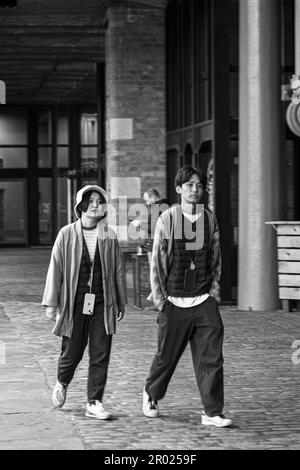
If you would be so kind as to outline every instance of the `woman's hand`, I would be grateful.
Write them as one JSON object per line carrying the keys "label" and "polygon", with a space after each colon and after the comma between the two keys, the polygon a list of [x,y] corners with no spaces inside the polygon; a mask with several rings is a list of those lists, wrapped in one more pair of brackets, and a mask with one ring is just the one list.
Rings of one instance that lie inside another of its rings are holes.
{"label": "woman's hand", "polygon": [[46,307],[46,313],[45,311],[46,318],[51,319],[49,320],[55,321],[56,319],[56,312],[57,308],[55,307]]}
{"label": "woman's hand", "polygon": [[124,315],[125,312],[118,312],[117,317],[117,321],[119,321],[123,319]]}

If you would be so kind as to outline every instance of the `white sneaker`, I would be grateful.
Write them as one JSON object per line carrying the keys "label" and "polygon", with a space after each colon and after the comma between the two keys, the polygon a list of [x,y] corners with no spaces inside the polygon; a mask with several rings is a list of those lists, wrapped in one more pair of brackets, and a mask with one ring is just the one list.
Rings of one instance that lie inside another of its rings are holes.
{"label": "white sneaker", "polygon": [[152,418],[155,418],[159,416],[159,414],[158,405],[156,401],[151,400],[151,399],[145,389],[144,387],[143,392],[143,401],[142,410],[145,416]]}
{"label": "white sneaker", "polygon": [[55,407],[61,407],[64,405],[66,398],[67,390],[68,386],[66,386],[62,385],[57,379],[57,381],[52,394],[52,401]]}
{"label": "white sneaker", "polygon": [[202,419],[202,424],[205,425],[211,425],[217,427],[227,427],[232,425],[232,420],[228,418],[225,418],[224,415],[221,415],[210,417],[204,412],[203,411],[201,415]]}
{"label": "white sneaker", "polygon": [[103,403],[95,399],[95,402],[90,404],[91,403],[87,403],[86,409],[85,416],[90,417],[96,418],[102,420],[107,420],[112,418],[112,414],[104,409]]}

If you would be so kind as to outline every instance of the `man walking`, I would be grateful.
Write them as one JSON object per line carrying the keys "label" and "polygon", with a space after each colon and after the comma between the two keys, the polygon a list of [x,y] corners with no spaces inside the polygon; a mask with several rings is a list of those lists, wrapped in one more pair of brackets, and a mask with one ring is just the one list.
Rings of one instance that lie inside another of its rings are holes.
{"label": "man walking", "polygon": [[215,216],[199,203],[205,188],[206,179],[201,172],[190,166],[185,166],[178,171],[175,181],[176,192],[180,195],[181,204],[170,208],[163,213],[158,220],[155,233],[150,277],[153,300],[159,311],[158,324],[158,348],[153,360],[143,393],[143,412],[146,417],[159,417],[158,401],[164,397],[169,383],[179,360],[188,343],[190,343],[196,379],[204,409],[202,413],[202,424],[220,427],[230,426],[233,422],[222,414],[224,402],[223,367],[223,323],[219,312],[220,292],[221,260],[218,225]]}

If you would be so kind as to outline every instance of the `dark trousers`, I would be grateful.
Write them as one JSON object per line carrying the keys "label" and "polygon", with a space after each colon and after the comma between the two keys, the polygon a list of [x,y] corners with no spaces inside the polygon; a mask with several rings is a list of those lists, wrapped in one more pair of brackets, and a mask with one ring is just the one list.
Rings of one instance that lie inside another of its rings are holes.
{"label": "dark trousers", "polygon": [[59,382],[67,386],[71,381],[75,372],[76,368],[81,360],[89,339],[89,363],[87,393],[89,402],[96,400],[102,401],[105,386],[110,355],[112,336],[106,334],[104,322],[104,303],[95,303],[94,312],[92,316],[82,314],[82,304],[80,303],[74,307],[74,321],[72,337],[70,338],[64,336],[62,340],[62,348],[58,363],[58,372],[57,377]]}
{"label": "dark trousers", "polygon": [[205,302],[197,306],[189,308],[178,308],[168,301],[163,311],[159,313],[158,322],[158,349],[153,360],[149,375],[146,381],[146,391],[153,400],[159,400],[163,398],[167,390],[168,385],[175,370],[177,364],[188,343],[190,343],[194,369],[201,398],[206,414],[210,416],[220,415],[223,409],[224,401],[223,368],[223,357],[222,350],[224,329],[217,302],[210,296]]}

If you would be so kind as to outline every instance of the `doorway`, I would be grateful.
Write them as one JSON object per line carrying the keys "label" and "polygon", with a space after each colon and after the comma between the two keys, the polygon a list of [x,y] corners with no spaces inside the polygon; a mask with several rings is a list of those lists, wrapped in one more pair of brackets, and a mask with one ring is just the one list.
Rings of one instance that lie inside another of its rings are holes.
{"label": "doorway", "polygon": [[27,218],[27,195],[26,180],[22,179],[16,179],[14,180],[0,180],[0,245],[22,245],[27,244],[27,228],[26,224]]}

